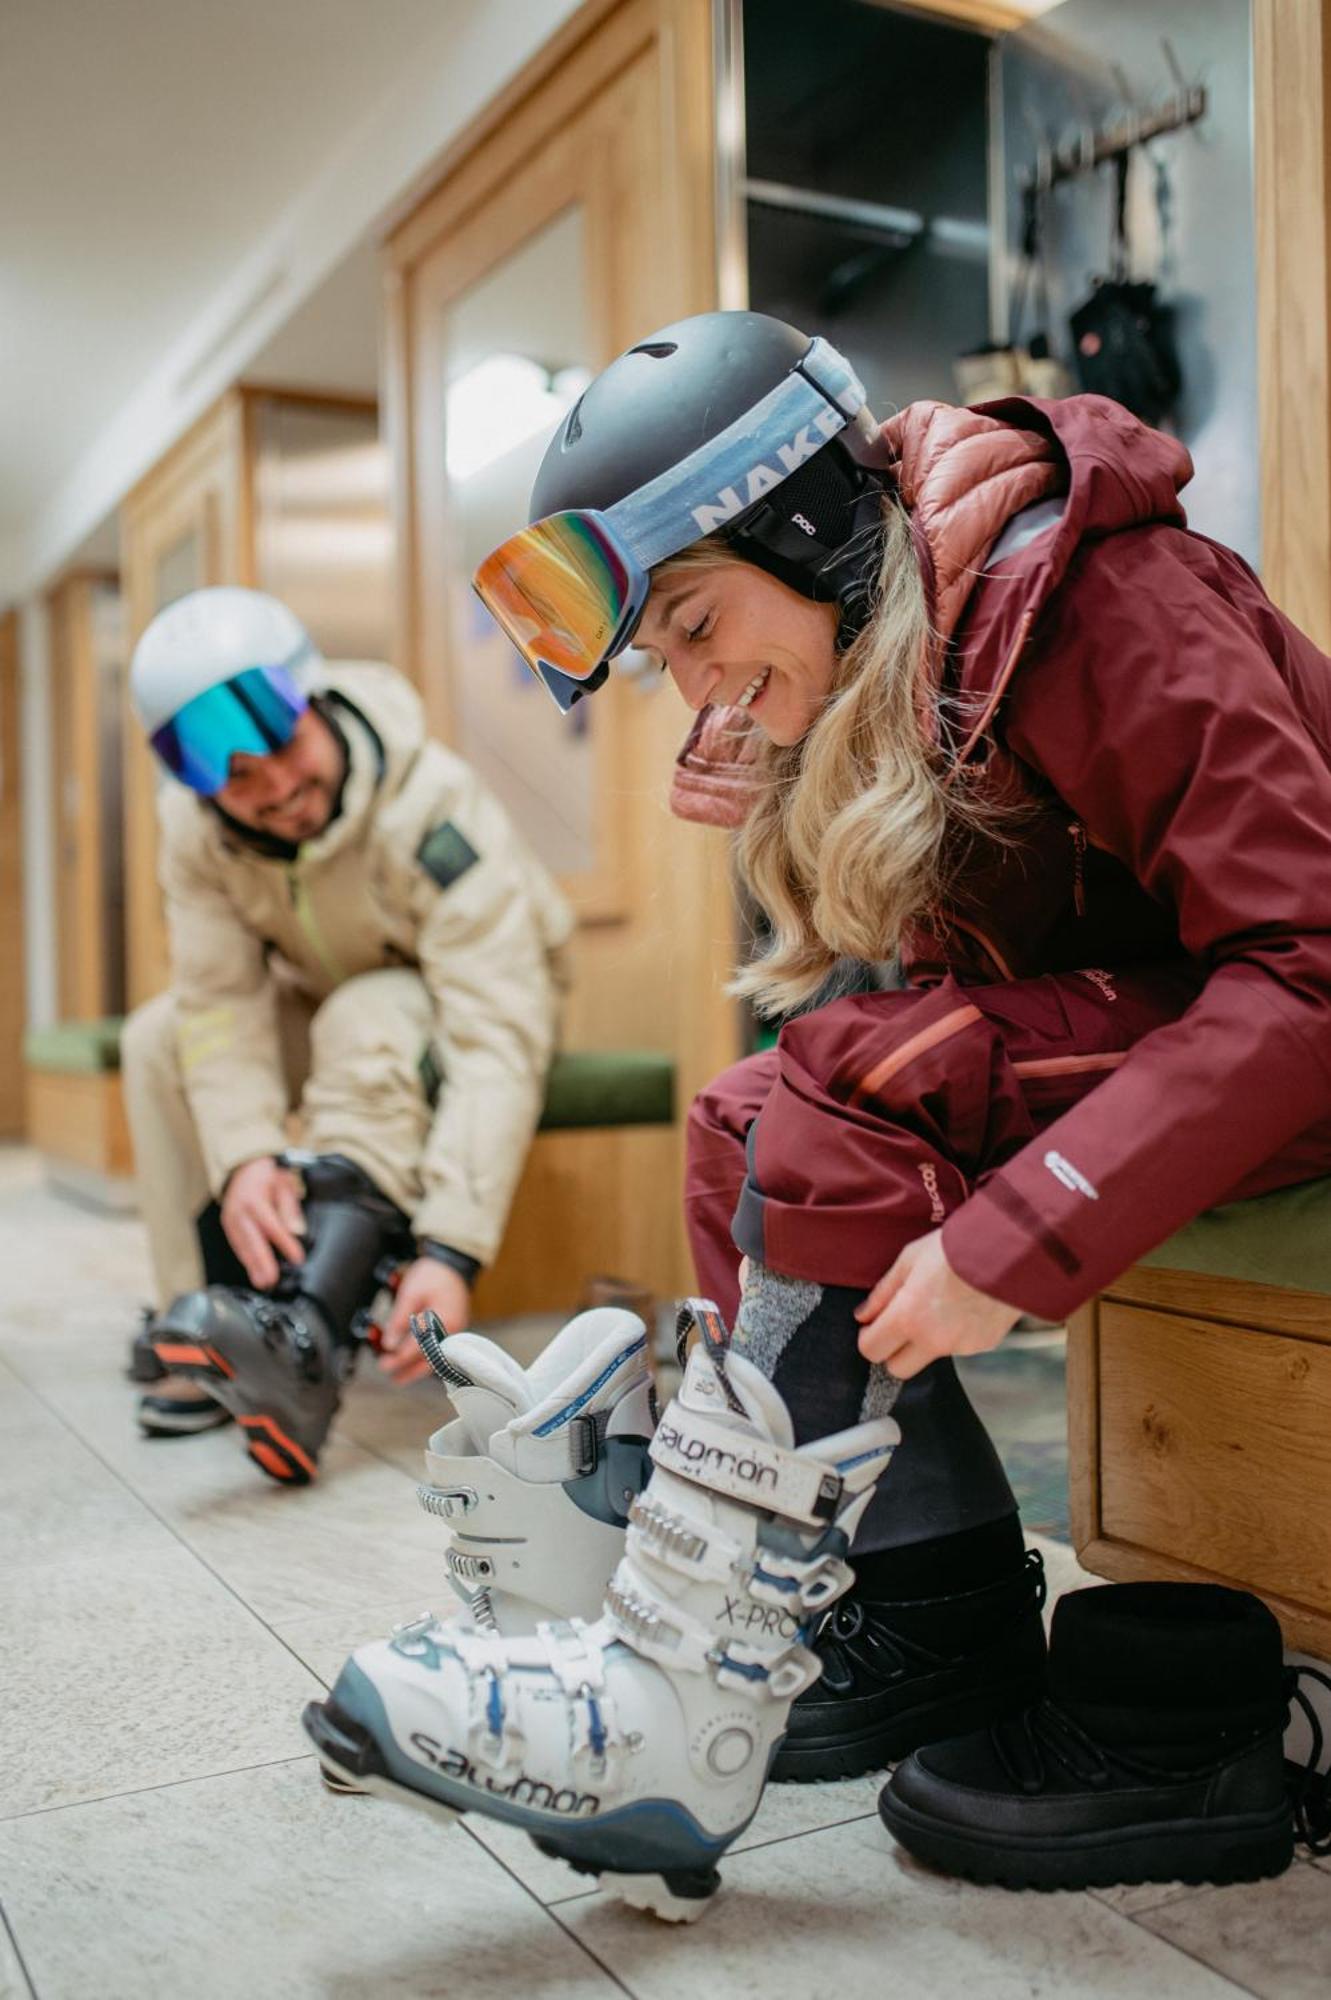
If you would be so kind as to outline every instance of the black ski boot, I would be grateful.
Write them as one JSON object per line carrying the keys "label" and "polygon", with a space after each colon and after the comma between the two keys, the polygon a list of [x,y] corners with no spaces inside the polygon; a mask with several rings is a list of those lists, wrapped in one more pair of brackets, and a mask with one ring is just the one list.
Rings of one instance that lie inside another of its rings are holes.
{"label": "black ski boot", "polygon": [[1085,1589],[1063,1597],[1054,1610],[1047,1695],[1014,1720],[916,1752],[892,1775],[879,1800],[887,1828],[911,1854],[950,1873],[1011,1888],[1081,1888],[1159,1881],[1229,1883],[1279,1874],[1292,1860],[1295,1827],[1281,1747],[1293,1679],[1284,1669],[1280,1626],[1257,1597],[1220,1586],[1147,1582]]}
{"label": "black ski boot", "polygon": [[131,1345],[129,1363],[126,1371],[128,1379],[137,1385],[149,1385],[162,1379],[168,1373],[155,1354],[153,1342],[158,1314],[150,1307],[145,1306],[140,1309],[140,1323]]}
{"label": "black ski boot", "polygon": [[289,1155],[303,1177],[307,1237],[304,1263],[286,1268],[270,1295],[239,1286],[214,1285],[178,1298],[156,1322],[152,1347],[164,1367],[201,1382],[242,1427],[250,1457],[273,1480],[304,1485],[317,1477],[317,1458],[355,1360],[357,1317],[374,1295],[377,1269],[385,1259],[410,1257],[413,1246],[405,1217],[355,1164],[340,1155]]}
{"label": "black ski boot", "polygon": [[852,1776],[879,1769],[920,1747],[1017,1713],[1043,1691],[1046,1650],[1041,1611],[1046,1590],[1040,1554],[1025,1551],[1019,1521],[1013,1516],[975,1529],[870,1557],[857,1566],[856,1584],[828,1614],[812,1645],[824,1664],[821,1678],[792,1705],[788,1730],[770,1773],[775,1781],[806,1782]]}
{"label": "black ski boot", "polygon": [[141,1310],[141,1324],[133,1342],[128,1373],[130,1380],[146,1387],[138,1402],[138,1424],[146,1437],[174,1437],[194,1435],[230,1424],[234,1419],[209,1393],[183,1394],[184,1386],[199,1388],[203,1385],[182,1385],[178,1376],[175,1383],[157,1356],[153,1344],[160,1318],[150,1307]]}
{"label": "black ski boot", "polygon": [[[160,1316],[152,1307],[141,1308],[139,1328],[131,1345],[128,1378],[146,1389],[138,1404],[138,1423],[147,1437],[176,1437],[196,1434],[232,1423],[232,1415],[210,1395],[184,1395],[178,1375],[175,1382],[157,1356],[154,1345]],[[219,1204],[210,1201],[195,1222],[206,1285],[245,1286],[245,1272],[225,1236],[221,1224]]]}

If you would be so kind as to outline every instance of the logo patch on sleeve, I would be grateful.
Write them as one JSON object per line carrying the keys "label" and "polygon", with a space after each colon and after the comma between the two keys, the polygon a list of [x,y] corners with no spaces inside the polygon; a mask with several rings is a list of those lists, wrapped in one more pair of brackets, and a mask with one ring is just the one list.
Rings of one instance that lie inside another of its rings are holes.
{"label": "logo patch on sleeve", "polygon": [[419,846],[416,857],[426,871],[441,889],[448,889],[481,858],[457,826],[451,822],[444,822],[428,832]]}

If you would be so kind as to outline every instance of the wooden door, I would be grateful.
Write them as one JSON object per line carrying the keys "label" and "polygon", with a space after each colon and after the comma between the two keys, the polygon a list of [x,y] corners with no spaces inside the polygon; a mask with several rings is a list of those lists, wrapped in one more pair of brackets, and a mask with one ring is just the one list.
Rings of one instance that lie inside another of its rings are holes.
{"label": "wooden door", "polygon": [[0,956],[0,1137],[20,1136],[25,1124],[25,1094],[22,1043],[26,1016],[21,768],[20,739],[21,715],[18,615],[12,610],[0,616],[0,936],[5,944]]}
{"label": "wooden door", "polygon": [[734,920],[725,841],[670,819],[666,803],[674,757],[690,720],[668,684],[617,679],[562,720],[471,595],[474,562],[524,518],[531,477],[558,418],[587,376],[654,327],[714,304],[711,21],[709,0],[624,0],[585,7],[455,152],[440,185],[401,225],[388,245],[390,436],[398,469],[399,652],[424,692],[433,728],[474,764],[558,874],[580,917],[576,978],[565,1038],[572,1047],[657,1046],[676,1055],[682,1102],[738,1053],[738,1016],[722,990],[734,957]]}
{"label": "wooden door", "polygon": [[[121,516],[121,570],[125,595],[126,641],[129,651],[157,611],[193,589],[219,583],[252,583],[253,542],[245,464],[244,399],[232,391],[146,476],[127,498]],[[156,799],[161,776],[136,720],[127,712],[124,733],[125,819],[126,977],[129,1005],[137,1005],[165,987],[168,976],[166,938],[157,876]]]}
{"label": "wooden door", "polygon": [[118,576],[114,572],[80,571],[66,575],[48,595],[52,718],[58,1012],[62,1020],[90,1020],[120,1011],[123,1006],[123,884],[121,864],[122,801],[120,776],[123,687],[123,640]]}

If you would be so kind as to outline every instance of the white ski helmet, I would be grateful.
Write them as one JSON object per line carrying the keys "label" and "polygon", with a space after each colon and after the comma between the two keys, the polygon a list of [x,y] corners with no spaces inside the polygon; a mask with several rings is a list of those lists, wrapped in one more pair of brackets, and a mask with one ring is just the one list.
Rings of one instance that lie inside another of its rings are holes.
{"label": "white ski helmet", "polygon": [[166,606],[150,623],[135,646],[130,672],[131,701],[157,755],[170,773],[203,796],[212,796],[226,784],[233,754],[263,756],[285,746],[308,704],[308,690],[321,657],[298,618],[271,595],[242,587],[224,586],[199,589]]}

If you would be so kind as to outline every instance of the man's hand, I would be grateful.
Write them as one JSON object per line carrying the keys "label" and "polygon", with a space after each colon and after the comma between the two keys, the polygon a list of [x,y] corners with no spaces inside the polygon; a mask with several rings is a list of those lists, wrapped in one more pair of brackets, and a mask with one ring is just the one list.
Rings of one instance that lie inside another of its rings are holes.
{"label": "man's hand", "polygon": [[227,1239],[255,1288],[264,1291],[276,1283],[279,1275],[278,1255],[297,1266],[304,1261],[303,1237],[305,1225],[299,1181],[293,1173],[269,1156],[245,1162],[230,1175],[221,1204],[221,1223]]}
{"label": "man's hand", "polygon": [[429,1364],[412,1336],[409,1323],[412,1316],[431,1309],[437,1314],[449,1334],[466,1329],[470,1313],[470,1291],[462,1275],[437,1259],[423,1256],[407,1267],[396,1294],[392,1313],[383,1333],[379,1366],[396,1382],[408,1382],[430,1374]]}
{"label": "man's hand", "polygon": [[1019,1318],[1021,1312],[973,1288],[954,1272],[943,1251],[940,1229],[908,1244],[855,1312],[861,1326],[858,1343],[862,1355],[906,1381],[943,1355],[974,1354],[995,1348]]}

